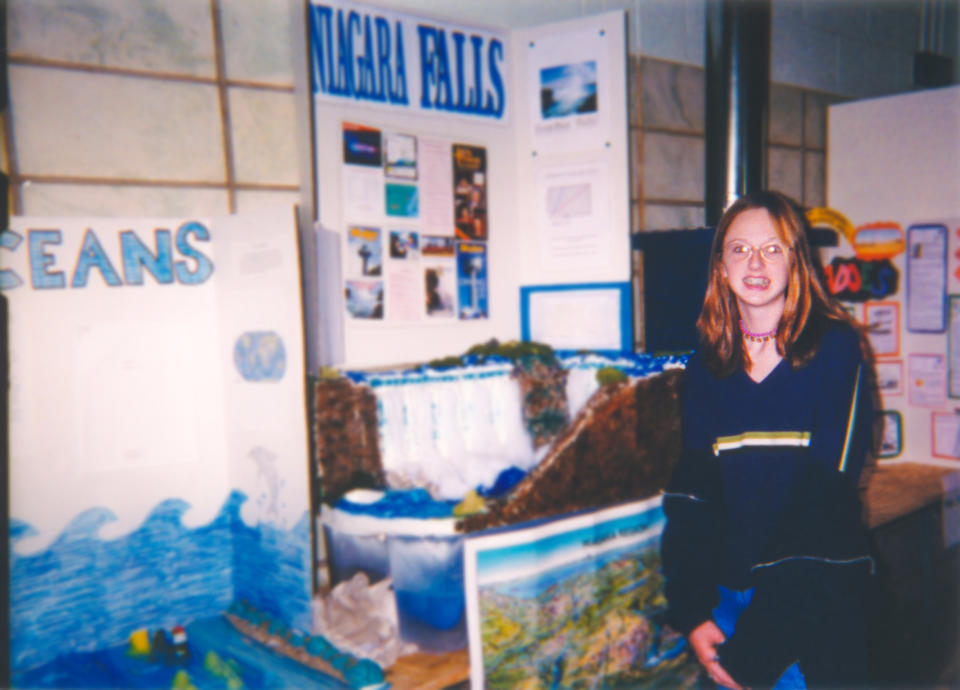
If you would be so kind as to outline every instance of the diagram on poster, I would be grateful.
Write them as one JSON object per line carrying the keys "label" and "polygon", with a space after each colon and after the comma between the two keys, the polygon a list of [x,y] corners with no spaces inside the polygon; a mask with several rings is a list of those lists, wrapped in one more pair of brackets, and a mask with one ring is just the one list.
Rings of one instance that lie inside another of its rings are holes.
{"label": "diagram on poster", "polygon": [[542,170],[537,181],[538,205],[538,221],[541,251],[541,265],[548,270],[604,266],[609,262],[610,209],[608,184],[605,166],[595,161],[578,165],[549,166]]}

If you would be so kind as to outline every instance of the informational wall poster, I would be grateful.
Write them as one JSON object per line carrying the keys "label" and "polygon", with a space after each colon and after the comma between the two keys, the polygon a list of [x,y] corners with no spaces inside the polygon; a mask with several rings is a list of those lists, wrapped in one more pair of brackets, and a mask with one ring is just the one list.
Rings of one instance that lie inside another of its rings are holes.
{"label": "informational wall poster", "polygon": [[943,529],[944,548],[948,549],[960,542],[960,472],[953,472],[942,477],[943,493],[942,520]]}
{"label": "informational wall poster", "polygon": [[949,377],[948,389],[950,398],[960,398],[960,295],[950,295],[948,300],[949,322],[948,341],[947,346]]}
{"label": "informational wall poster", "polygon": [[867,333],[873,352],[876,356],[899,355],[899,331],[900,327],[899,302],[877,302],[864,304],[864,321],[867,327]]}
{"label": "informational wall poster", "polygon": [[887,361],[879,360],[875,364],[878,391],[884,396],[890,396],[901,395],[903,392],[903,364],[902,360],[891,360]]}
{"label": "informational wall poster", "polygon": [[488,277],[486,243],[480,242],[462,242],[457,242],[457,270],[459,313],[460,319],[479,319],[488,317]]}
{"label": "informational wall poster", "polygon": [[605,109],[609,92],[609,52],[604,42],[608,39],[604,31],[581,30],[539,38],[528,44],[528,82],[531,91],[527,94],[531,113],[533,150],[567,151],[596,149],[603,146],[610,138],[610,118]]}
{"label": "informational wall poster", "polygon": [[692,687],[699,670],[686,654],[684,637],[659,623],[664,606],[658,544],[664,521],[659,497],[564,519],[530,528],[465,539],[464,564],[471,688],[515,687],[517,679],[539,679],[543,687]]}
{"label": "informational wall poster", "polygon": [[387,318],[414,321],[421,317],[423,306],[422,280],[419,269],[419,235],[416,231],[390,230],[389,235],[389,258],[386,281],[386,302],[389,310]]}
{"label": "informational wall poster", "polygon": [[942,333],[946,326],[947,228],[941,225],[914,225],[907,229],[907,327],[909,331],[916,332]]}
{"label": "informational wall poster", "polygon": [[486,150],[481,147],[454,144],[453,151],[455,229],[457,238],[468,240],[487,240],[487,209]]}
{"label": "informational wall poster", "polygon": [[455,233],[455,225],[450,220],[455,217],[451,181],[453,177],[453,161],[449,142],[423,137],[419,137],[419,149],[422,165],[420,175],[420,204],[421,208],[420,219],[422,233],[426,235],[448,236],[453,237]]}
{"label": "informational wall poster", "polygon": [[903,431],[902,416],[898,411],[892,410],[887,410],[882,413],[882,434],[879,455],[880,459],[891,459],[901,454],[903,446]]}
{"label": "informational wall poster", "polygon": [[946,403],[946,357],[941,354],[910,354],[908,359],[909,377],[909,400],[911,404],[926,407],[943,407]]}
{"label": "informational wall poster", "polygon": [[935,457],[960,460],[960,414],[953,412],[935,412],[931,414],[932,426],[932,453]]}
{"label": "informational wall poster", "polygon": [[538,220],[541,251],[541,262],[544,268],[559,270],[589,266],[605,266],[609,261],[610,208],[606,168],[597,162],[583,164],[545,167],[537,180],[538,206]]}

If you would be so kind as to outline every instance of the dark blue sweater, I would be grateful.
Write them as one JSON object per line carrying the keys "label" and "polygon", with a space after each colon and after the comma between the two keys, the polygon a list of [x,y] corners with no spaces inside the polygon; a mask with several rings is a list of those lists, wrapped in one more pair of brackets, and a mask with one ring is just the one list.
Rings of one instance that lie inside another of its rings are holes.
{"label": "dark blue sweater", "polygon": [[[827,330],[812,361],[795,370],[785,358],[759,383],[742,371],[720,379],[711,374],[698,354],[693,354],[686,367],[683,418],[684,449],[663,500],[667,519],[661,549],[671,624],[685,634],[709,618],[717,600],[717,584],[736,589],[755,587],[754,600],[738,622],[736,633],[720,648],[721,663],[740,683],[755,686],[770,685],[785,668],[800,658],[805,675],[836,685],[848,680],[829,646],[844,643],[832,637],[858,634],[863,574],[872,569],[856,486],[872,441],[873,405],[857,334],[849,325],[837,323]],[[833,619],[834,631],[822,630]]]}

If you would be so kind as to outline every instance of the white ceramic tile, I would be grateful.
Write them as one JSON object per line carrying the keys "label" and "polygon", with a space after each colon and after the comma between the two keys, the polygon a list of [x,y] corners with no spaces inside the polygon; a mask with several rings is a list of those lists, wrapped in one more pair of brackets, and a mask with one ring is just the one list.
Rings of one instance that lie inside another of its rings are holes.
{"label": "white ceramic tile", "polygon": [[42,216],[81,216],[104,217],[155,216],[172,217],[224,215],[228,212],[226,191],[217,189],[84,185],[67,185],[31,183],[22,187],[23,215]]}
{"label": "white ceramic tile", "polygon": [[297,150],[296,125],[294,94],[243,88],[231,88],[229,92],[230,114],[236,180],[240,182],[299,184],[299,163]]}
{"label": "white ceramic tile", "polygon": [[37,174],[172,180],[224,181],[224,171],[219,108],[216,88],[208,85],[86,73],[67,70],[11,65],[10,70],[11,115],[20,171],[25,174]]}
{"label": "white ceramic tile", "polygon": [[645,59],[642,63],[641,83],[642,87],[642,112],[644,126],[665,127],[702,133],[704,129],[705,94],[704,85],[704,71],[697,67],[665,62],[653,59]]}
{"label": "white ceramic tile", "polygon": [[214,76],[215,68],[210,1],[204,0],[7,0],[8,50],[10,54],[86,64],[202,76]]}
{"label": "white ceramic tile", "polygon": [[770,146],[768,150],[767,167],[767,187],[784,193],[799,202],[802,196],[802,152],[794,149],[787,149]]}
{"label": "white ceramic tile", "polygon": [[667,205],[645,204],[645,225],[644,230],[663,230],[692,229],[703,227],[705,222],[705,212],[703,206],[683,206]]}
{"label": "white ceramic tile", "polygon": [[769,97],[768,136],[770,141],[779,144],[802,145],[804,115],[803,96],[802,92],[798,89],[778,84],[770,86]]}
{"label": "white ceramic tile", "polygon": [[293,191],[245,190],[241,190],[236,193],[236,212],[240,214],[267,208],[272,208],[281,206],[291,208],[295,205],[300,203],[300,193]]}
{"label": "white ceramic tile", "polygon": [[824,206],[826,197],[825,186],[825,157],[823,153],[806,151],[804,155],[804,195],[803,202],[806,207]]}
{"label": "white ceramic tile", "polygon": [[[229,0],[220,4],[227,78],[231,79],[293,85],[293,39],[290,10],[287,2],[255,0]],[[296,57],[305,61],[305,55]]]}
{"label": "white ceramic tile", "polygon": [[644,155],[643,170],[645,199],[703,200],[704,192],[704,139],[697,137],[672,135],[646,132],[644,136]]}

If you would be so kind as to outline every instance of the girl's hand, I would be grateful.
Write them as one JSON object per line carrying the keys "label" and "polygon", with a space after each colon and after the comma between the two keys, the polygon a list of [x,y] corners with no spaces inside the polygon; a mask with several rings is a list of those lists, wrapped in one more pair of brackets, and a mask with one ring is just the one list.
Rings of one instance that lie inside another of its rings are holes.
{"label": "girl's hand", "polygon": [[702,665],[709,675],[718,685],[736,690],[744,690],[720,665],[716,648],[726,640],[725,635],[712,620],[708,620],[696,627],[688,636],[688,640],[697,657],[698,661]]}

